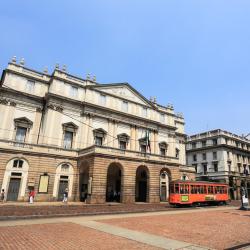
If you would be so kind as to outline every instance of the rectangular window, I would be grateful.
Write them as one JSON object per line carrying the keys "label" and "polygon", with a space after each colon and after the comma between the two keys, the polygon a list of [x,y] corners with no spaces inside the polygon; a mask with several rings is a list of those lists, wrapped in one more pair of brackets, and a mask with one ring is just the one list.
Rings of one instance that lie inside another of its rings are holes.
{"label": "rectangular window", "polygon": [[240,159],[240,155],[238,153],[237,155],[237,161],[241,160]]}
{"label": "rectangular window", "polygon": [[165,115],[164,114],[160,114],[160,122],[164,123],[165,121]]}
{"label": "rectangular window", "polygon": [[205,147],[206,145],[206,141],[202,141],[202,147]]}
{"label": "rectangular window", "polygon": [[196,142],[192,143],[192,149],[195,149],[196,147],[196,143],[194,143]]}
{"label": "rectangular window", "polygon": [[241,165],[242,164],[238,163],[238,172],[241,173]]}
{"label": "rectangular window", "polygon": [[143,107],[142,110],[142,115],[143,117],[147,117],[147,108]]}
{"label": "rectangular window", "polygon": [[195,173],[197,173],[197,164],[192,164],[193,167],[195,167]]}
{"label": "rectangular window", "polygon": [[78,88],[74,86],[70,86],[70,96],[74,98],[77,98],[78,96]]}
{"label": "rectangular window", "polygon": [[206,160],[206,153],[203,153],[202,155],[202,159],[205,160]]}
{"label": "rectangular window", "polygon": [[179,155],[180,151],[177,147],[176,150],[175,154],[176,158],[179,158]]}
{"label": "rectangular window", "polygon": [[27,134],[27,128],[21,127],[17,127],[16,132],[16,136],[15,140],[19,142],[25,142],[26,132]]}
{"label": "rectangular window", "polygon": [[122,101],[122,111],[124,112],[128,112],[128,102],[124,101]]}
{"label": "rectangular window", "polygon": [[218,172],[218,164],[216,163],[213,164],[214,168],[214,172]]}
{"label": "rectangular window", "polygon": [[207,173],[207,164],[203,164],[203,174],[206,175]]}
{"label": "rectangular window", "polygon": [[96,136],[95,139],[95,144],[99,146],[102,146],[103,140],[103,138],[99,136]]}
{"label": "rectangular window", "polygon": [[35,82],[36,81],[28,80],[27,79],[26,87],[26,91],[29,93],[33,93],[34,92]]}
{"label": "rectangular window", "polygon": [[197,155],[195,153],[193,156],[193,161],[197,161]]}
{"label": "rectangular window", "polygon": [[216,160],[217,158],[217,152],[213,152],[213,160]]}
{"label": "rectangular window", "polygon": [[142,153],[146,153],[146,145],[140,145],[141,151]]}
{"label": "rectangular window", "polygon": [[213,139],[213,145],[217,145],[218,144],[217,139]]}
{"label": "rectangular window", "polygon": [[49,176],[47,175],[41,175],[40,178],[38,192],[41,193],[47,193],[48,191],[49,180]]}
{"label": "rectangular window", "polygon": [[99,104],[102,106],[106,106],[106,96],[102,94],[100,94],[99,99]]}
{"label": "rectangular window", "polygon": [[73,137],[73,132],[67,131],[65,131],[64,138],[64,148],[69,149],[73,148],[72,147]]}
{"label": "rectangular window", "polygon": [[160,155],[162,156],[166,156],[166,149],[164,148],[160,148]]}
{"label": "rectangular window", "polygon": [[126,141],[120,141],[119,143],[121,151],[122,150],[126,150],[126,145],[127,145]]}

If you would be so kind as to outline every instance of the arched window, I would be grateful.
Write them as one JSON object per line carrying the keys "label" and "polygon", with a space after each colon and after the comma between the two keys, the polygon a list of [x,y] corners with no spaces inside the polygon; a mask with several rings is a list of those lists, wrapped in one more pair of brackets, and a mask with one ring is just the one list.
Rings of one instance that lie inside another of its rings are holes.
{"label": "arched window", "polygon": [[181,180],[185,180],[183,181],[188,180],[189,180],[188,176],[186,175],[182,175]]}
{"label": "arched window", "polygon": [[62,164],[61,167],[61,171],[64,172],[69,172],[69,168],[71,167],[67,164]]}
{"label": "arched window", "polygon": [[23,160],[21,160],[17,159],[13,161],[13,168],[22,168],[23,166],[23,162],[24,164]]}

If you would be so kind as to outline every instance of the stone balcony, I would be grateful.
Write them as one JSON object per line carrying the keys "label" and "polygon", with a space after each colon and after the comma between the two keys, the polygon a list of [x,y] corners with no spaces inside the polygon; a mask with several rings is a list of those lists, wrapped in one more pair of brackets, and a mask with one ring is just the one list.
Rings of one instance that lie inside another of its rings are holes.
{"label": "stone balcony", "polygon": [[36,154],[57,155],[68,157],[77,157],[79,153],[75,150],[71,149],[67,149],[60,147],[53,146],[47,145],[35,144],[29,143],[19,142],[12,140],[10,140],[0,139],[0,148],[1,148],[7,151],[11,151],[13,152],[18,151],[21,155],[22,151],[23,153],[27,152]]}
{"label": "stone balcony", "polygon": [[93,146],[80,150],[79,151],[79,157],[81,157],[86,156],[91,154],[100,155],[107,155],[111,157],[118,158],[134,159],[143,161],[162,162],[175,165],[181,165],[179,158],[172,157],[168,156],[162,156],[157,154],[143,153],[139,151],[124,150],[116,148],[110,147],[93,145]]}

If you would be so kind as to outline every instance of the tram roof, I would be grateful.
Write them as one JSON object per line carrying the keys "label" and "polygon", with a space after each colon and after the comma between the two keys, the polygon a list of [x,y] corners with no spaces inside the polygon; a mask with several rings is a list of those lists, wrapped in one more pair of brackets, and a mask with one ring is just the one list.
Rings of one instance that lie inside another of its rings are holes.
{"label": "tram roof", "polygon": [[170,182],[171,183],[176,183],[189,184],[187,183],[196,184],[206,184],[221,185],[229,185],[226,183],[217,182],[201,181],[197,181],[181,180],[175,180]]}

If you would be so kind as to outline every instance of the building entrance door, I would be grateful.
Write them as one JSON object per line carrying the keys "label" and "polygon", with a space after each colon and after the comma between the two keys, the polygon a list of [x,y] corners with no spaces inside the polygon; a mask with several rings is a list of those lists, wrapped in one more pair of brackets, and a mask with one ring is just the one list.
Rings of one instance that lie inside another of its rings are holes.
{"label": "building entrance door", "polygon": [[147,192],[147,182],[145,181],[139,181],[139,192],[138,201],[141,202],[146,202]]}
{"label": "building entrance door", "polygon": [[8,201],[17,201],[18,199],[19,190],[20,186],[21,179],[19,178],[11,178],[10,181],[8,189],[7,200]]}
{"label": "building entrance door", "polygon": [[167,194],[166,190],[167,192],[166,188],[166,184],[161,184],[161,189],[160,194],[161,196],[160,197],[161,199],[159,200],[163,201],[167,201]]}
{"label": "building entrance door", "polygon": [[58,193],[58,201],[62,201],[64,197],[64,193],[66,188],[68,188],[68,180],[60,180],[59,184]]}

